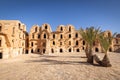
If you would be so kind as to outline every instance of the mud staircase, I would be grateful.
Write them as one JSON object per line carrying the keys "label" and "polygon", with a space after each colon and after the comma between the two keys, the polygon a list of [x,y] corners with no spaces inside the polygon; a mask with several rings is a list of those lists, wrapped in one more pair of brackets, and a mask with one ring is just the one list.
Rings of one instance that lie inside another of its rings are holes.
{"label": "mud staircase", "polygon": [[0,35],[4,36],[6,41],[7,46],[10,47],[11,47],[10,41],[9,40],[7,34],[5,34],[1,32],[0,31]]}

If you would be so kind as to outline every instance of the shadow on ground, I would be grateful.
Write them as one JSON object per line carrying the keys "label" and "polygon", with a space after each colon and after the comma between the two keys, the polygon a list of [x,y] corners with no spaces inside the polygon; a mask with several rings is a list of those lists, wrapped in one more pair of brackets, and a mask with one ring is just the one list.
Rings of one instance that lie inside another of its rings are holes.
{"label": "shadow on ground", "polygon": [[39,60],[28,60],[24,62],[27,63],[39,62],[44,65],[50,65],[63,64],[67,64],[74,65],[78,65],[85,64],[83,65],[88,65],[90,64],[86,62],[74,61],[62,61],[49,59],[43,59]]}
{"label": "shadow on ground", "polygon": [[[51,56],[47,55],[47,56],[33,57],[30,57],[35,59],[33,60],[26,60],[25,63],[30,63],[37,62],[43,65],[59,65],[60,63],[60,65],[64,64],[69,65],[79,65],[83,64],[86,65],[90,65],[90,64],[84,61],[74,61],[76,60],[72,61],[71,58],[82,58],[79,56]],[[63,60],[61,58],[61,60],[57,60],[57,58],[59,58],[60,57],[65,58]],[[64,60],[66,58],[69,58],[66,60]],[[68,59],[70,58],[70,60]],[[51,60],[51,58],[52,58],[52,59]],[[68,60],[69,60],[69,61],[68,62]]]}
{"label": "shadow on ground", "polygon": [[66,58],[86,58],[86,56],[58,56],[46,55],[42,55],[40,56],[36,56],[38,57],[33,56],[30,58],[55,58],[59,57]]}
{"label": "shadow on ground", "polygon": [[30,58],[55,58],[59,57],[66,58],[81,58],[81,56],[53,56],[45,55],[45,56],[33,57]]}

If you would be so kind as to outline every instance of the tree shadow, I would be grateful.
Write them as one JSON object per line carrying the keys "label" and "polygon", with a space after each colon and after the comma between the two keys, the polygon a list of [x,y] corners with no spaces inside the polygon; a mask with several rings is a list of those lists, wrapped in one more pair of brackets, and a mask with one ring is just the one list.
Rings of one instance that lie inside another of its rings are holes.
{"label": "tree shadow", "polygon": [[29,60],[25,61],[25,63],[29,63],[38,62],[42,64],[43,65],[60,65],[64,64],[69,65],[91,65],[89,63],[82,61],[83,62],[77,61],[63,61],[59,60],[47,59],[41,59],[39,60]]}
{"label": "tree shadow", "polygon": [[35,57],[36,56],[31,56],[31,58],[55,58],[59,57],[66,58],[87,58],[84,56],[58,56],[46,55],[42,55]]}
{"label": "tree shadow", "polygon": [[81,56],[81,58],[88,58],[85,56]]}
{"label": "tree shadow", "polygon": [[[35,59],[31,60],[26,60],[25,63],[40,63],[42,65],[64,65],[62,64],[69,65],[91,65],[99,67],[102,67],[100,65],[95,63],[96,64],[91,64],[89,63],[85,60],[83,58],[87,59],[87,57],[82,55],[82,56],[77,55],[79,56],[66,56],[52,55],[40,55],[38,56],[32,56],[30,57]],[[80,59],[80,61],[76,60],[77,59]],[[62,58],[59,60],[57,59]],[[81,61],[82,58],[83,61]],[[67,60],[65,59],[68,58]],[[77,58],[75,59],[73,58]]]}

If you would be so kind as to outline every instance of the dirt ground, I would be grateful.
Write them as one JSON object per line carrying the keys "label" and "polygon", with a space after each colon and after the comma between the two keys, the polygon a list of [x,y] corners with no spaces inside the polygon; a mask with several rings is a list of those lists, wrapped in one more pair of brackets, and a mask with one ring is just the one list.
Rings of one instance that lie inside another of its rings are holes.
{"label": "dirt ground", "polygon": [[[120,53],[109,53],[110,60],[112,65],[112,67],[106,68],[107,67],[94,66],[87,63],[86,62],[85,54],[81,52],[82,53],[69,53],[51,54],[40,55],[38,54],[27,54],[21,55],[15,58],[10,59],[6,59],[0,60],[0,80],[120,80]],[[101,58],[102,58],[104,53],[97,53],[100,57]]]}

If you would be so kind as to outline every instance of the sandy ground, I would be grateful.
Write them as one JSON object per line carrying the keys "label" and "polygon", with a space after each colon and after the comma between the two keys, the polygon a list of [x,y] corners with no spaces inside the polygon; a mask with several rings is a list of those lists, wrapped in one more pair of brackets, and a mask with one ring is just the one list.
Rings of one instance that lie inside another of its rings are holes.
{"label": "sandy ground", "polygon": [[[109,53],[109,56],[111,61],[112,67],[106,68],[107,67],[94,66],[87,63],[86,62],[85,54],[83,53],[61,53],[59,54],[47,54],[43,55],[33,54],[26,54],[16,57],[16,58],[0,60],[0,80],[120,80],[120,54],[116,53]],[[102,59],[103,54],[104,53],[97,53]]]}

